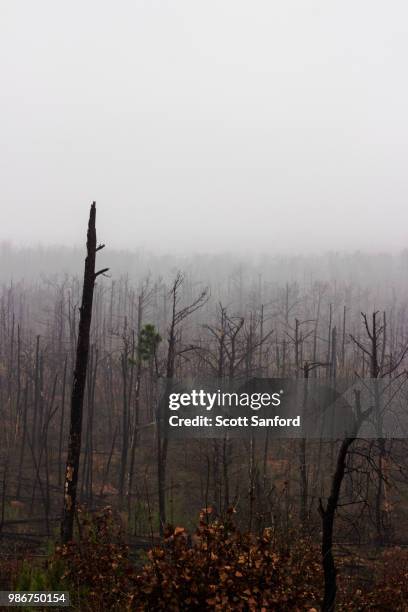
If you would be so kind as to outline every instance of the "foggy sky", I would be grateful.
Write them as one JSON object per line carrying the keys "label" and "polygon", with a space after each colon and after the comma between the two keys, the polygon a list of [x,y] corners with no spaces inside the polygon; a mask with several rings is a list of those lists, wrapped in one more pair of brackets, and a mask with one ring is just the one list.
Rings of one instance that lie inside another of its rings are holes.
{"label": "foggy sky", "polygon": [[404,0],[245,0],[130,0],[110,1],[0,0],[0,167],[0,239],[17,243],[82,244],[90,201],[97,200],[99,237],[113,247],[206,252],[259,250],[396,249],[408,246],[408,119],[408,88],[406,76],[408,53],[408,8]]}

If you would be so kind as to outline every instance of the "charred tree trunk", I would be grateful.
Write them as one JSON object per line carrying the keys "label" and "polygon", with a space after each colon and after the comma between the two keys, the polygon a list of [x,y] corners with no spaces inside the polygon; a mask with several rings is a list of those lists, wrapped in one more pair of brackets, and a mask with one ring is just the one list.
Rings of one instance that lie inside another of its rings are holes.
{"label": "charred tree trunk", "polygon": [[172,312],[170,324],[168,332],[168,343],[166,369],[166,379],[164,396],[158,405],[157,422],[158,493],[159,511],[159,526],[160,534],[163,535],[166,522],[166,487],[167,469],[168,439],[167,435],[168,429],[168,422],[166,412],[166,407],[168,404],[168,399],[175,374],[175,367],[177,355],[177,329],[184,320],[197,310],[202,307],[208,298],[207,288],[199,294],[197,298],[188,305],[177,310],[177,306],[179,299],[179,292],[184,280],[183,274],[178,273],[172,286],[170,293],[172,304]]}
{"label": "charred tree trunk", "polygon": [[[168,447],[167,430],[167,423],[165,417],[165,403],[160,401],[159,409],[157,433],[158,451],[158,490],[159,512],[159,525],[160,535],[163,535],[166,522],[166,476]],[[172,320],[169,333],[167,362],[166,373],[166,387],[164,397],[164,401],[168,403],[168,399],[170,392],[172,382],[174,378],[175,362],[175,346],[176,342],[175,329],[175,317],[176,313],[175,309],[177,293],[174,290]]]}
{"label": "charred tree trunk", "polygon": [[144,293],[142,292],[138,297],[137,339],[137,347],[136,352],[137,356],[136,379],[134,405],[134,411],[132,429],[131,444],[127,488],[127,500],[129,520],[130,520],[131,505],[132,499],[132,489],[134,474],[136,451],[138,437],[138,433],[140,405],[140,396],[142,376],[142,362],[140,354],[140,339],[142,327]]}
{"label": "charred tree trunk", "polygon": [[322,612],[330,612],[334,609],[337,590],[337,575],[332,548],[333,544],[333,535],[335,514],[337,510],[341,486],[345,472],[348,451],[355,438],[351,437],[343,440],[338,455],[336,469],[333,477],[330,495],[325,508],[320,504],[320,512],[322,519],[322,546],[321,550],[324,575],[324,597],[322,607]]}
{"label": "charred tree trunk", "polygon": [[80,314],[79,327],[74,374],[73,379],[71,401],[70,429],[64,488],[64,504],[61,525],[61,539],[64,544],[72,539],[74,518],[76,503],[79,466],[81,447],[82,422],[83,408],[90,337],[90,331],[92,316],[92,309],[95,280],[97,276],[107,271],[107,268],[95,273],[96,252],[101,249],[104,245],[97,246],[96,231],[96,206],[94,201],[91,206],[88,226],[87,241],[87,256],[85,260],[85,264],[82,299]]}
{"label": "charred tree trunk", "polygon": [[335,604],[337,589],[337,572],[332,549],[333,545],[333,536],[335,516],[339,502],[340,492],[346,469],[348,453],[350,448],[357,436],[360,428],[364,420],[369,416],[371,409],[364,411],[361,410],[360,396],[360,391],[355,391],[355,397],[356,417],[353,429],[350,436],[343,439],[337,456],[336,467],[332,479],[330,494],[325,507],[324,507],[321,499],[319,503],[319,509],[322,521],[322,545],[321,549],[323,570],[324,574],[324,596],[322,604],[322,612],[332,612],[335,608]]}

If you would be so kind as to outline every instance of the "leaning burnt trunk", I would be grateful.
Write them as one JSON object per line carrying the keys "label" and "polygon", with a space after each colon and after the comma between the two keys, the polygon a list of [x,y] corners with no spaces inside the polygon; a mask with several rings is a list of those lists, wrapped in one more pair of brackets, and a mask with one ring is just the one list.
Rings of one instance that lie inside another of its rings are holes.
{"label": "leaning burnt trunk", "polygon": [[107,271],[106,269],[95,272],[96,251],[102,249],[104,245],[97,246],[96,231],[96,206],[94,201],[91,206],[88,226],[87,241],[87,253],[85,264],[82,299],[75,364],[72,387],[71,402],[70,428],[64,487],[64,503],[61,524],[61,539],[64,544],[72,539],[74,519],[76,504],[79,464],[80,460],[83,408],[90,338],[90,331],[92,316],[92,309],[95,280],[97,276]]}
{"label": "leaning burnt trunk", "polygon": [[355,439],[355,437],[343,439],[340,447],[337,459],[336,469],[333,477],[330,495],[327,502],[325,509],[321,503],[320,510],[322,521],[322,561],[324,576],[324,597],[322,607],[322,612],[330,612],[334,610],[337,590],[337,573],[332,550],[333,544],[333,539],[334,521],[339,499],[340,491],[344,476],[348,451]]}
{"label": "leaning burnt trunk", "polygon": [[337,589],[337,572],[334,559],[333,550],[333,537],[335,517],[339,502],[340,492],[346,469],[349,450],[356,438],[362,424],[371,412],[371,407],[365,411],[361,411],[360,391],[354,391],[355,399],[355,403],[356,415],[353,427],[349,437],[346,437],[341,443],[337,457],[336,466],[332,479],[330,494],[325,507],[320,499],[319,503],[319,509],[322,521],[322,545],[321,549],[324,578],[324,595],[322,605],[322,612],[332,612],[335,608]]}

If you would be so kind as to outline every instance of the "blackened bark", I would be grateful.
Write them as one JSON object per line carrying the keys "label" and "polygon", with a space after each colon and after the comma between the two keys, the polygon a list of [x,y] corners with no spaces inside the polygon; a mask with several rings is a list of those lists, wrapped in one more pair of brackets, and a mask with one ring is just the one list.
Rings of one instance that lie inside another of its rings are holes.
{"label": "blackened bark", "polygon": [[322,604],[322,612],[331,612],[335,609],[335,605],[337,589],[337,573],[335,565],[332,547],[333,547],[333,536],[335,516],[338,507],[340,492],[346,469],[348,452],[351,446],[356,439],[361,426],[364,421],[368,417],[371,412],[371,407],[363,412],[361,409],[360,396],[360,392],[355,390],[355,400],[356,416],[353,429],[350,436],[343,439],[338,453],[335,471],[333,475],[330,494],[325,507],[320,499],[319,508],[322,520],[322,563],[324,575],[324,596]]}
{"label": "blackened bark", "polygon": [[91,206],[88,226],[87,241],[87,255],[85,262],[82,301],[80,313],[79,327],[75,366],[73,379],[71,399],[70,429],[64,488],[64,501],[63,514],[61,522],[61,539],[64,544],[72,540],[75,509],[76,505],[77,489],[81,444],[83,406],[86,378],[92,315],[92,308],[95,280],[98,275],[104,273],[107,269],[95,273],[96,252],[104,246],[97,247],[96,230],[96,206],[94,201]]}
{"label": "blackened bark", "polygon": [[337,582],[336,578],[337,574],[332,550],[333,542],[333,532],[335,515],[338,505],[339,497],[341,486],[344,476],[347,456],[349,448],[356,438],[354,437],[343,439],[337,459],[336,469],[333,477],[331,491],[325,508],[320,504],[320,511],[322,519],[322,562],[324,574],[324,597],[322,607],[322,612],[332,612],[335,608],[335,602],[337,590]]}

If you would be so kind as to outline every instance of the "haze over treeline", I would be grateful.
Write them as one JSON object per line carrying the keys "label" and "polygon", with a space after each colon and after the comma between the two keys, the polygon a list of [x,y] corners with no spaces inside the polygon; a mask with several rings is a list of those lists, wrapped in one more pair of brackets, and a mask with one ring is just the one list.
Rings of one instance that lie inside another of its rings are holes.
{"label": "haze over treeline", "polygon": [[[408,249],[395,253],[384,252],[370,253],[359,251],[329,251],[319,254],[275,254],[227,253],[211,254],[207,253],[183,255],[172,253],[160,254],[148,249],[121,250],[113,249],[108,246],[100,255],[101,263],[110,267],[109,276],[115,280],[126,274],[132,282],[141,281],[148,276],[171,279],[176,271],[181,270],[208,284],[224,283],[228,277],[239,277],[259,286],[263,283],[283,283],[295,281],[302,283],[321,281],[344,282],[372,288],[381,285],[402,289],[406,286],[408,274]],[[50,246],[34,246],[18,247],[4,240],[0,245],[1,262],[0,277],[1,282],[18,281],[30,282],[43,278],[62,278],[66,275],[82,275],[84,247]]]}

